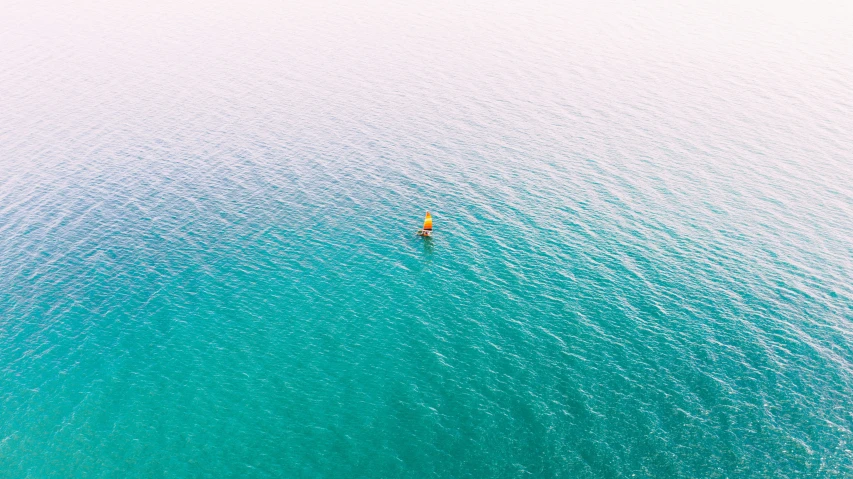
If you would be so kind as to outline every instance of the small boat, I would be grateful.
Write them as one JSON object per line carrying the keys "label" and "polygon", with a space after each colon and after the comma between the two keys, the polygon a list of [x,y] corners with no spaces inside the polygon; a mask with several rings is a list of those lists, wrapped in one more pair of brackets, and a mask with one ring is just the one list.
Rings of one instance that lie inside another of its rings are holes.
{"label": "small boat", "polygon": [[425,237],[430,237],[432,233],[433,226],[432,225],[432,219],[431,215],[429,211],[427,211],[422,229],[418,230],[417,235]]}

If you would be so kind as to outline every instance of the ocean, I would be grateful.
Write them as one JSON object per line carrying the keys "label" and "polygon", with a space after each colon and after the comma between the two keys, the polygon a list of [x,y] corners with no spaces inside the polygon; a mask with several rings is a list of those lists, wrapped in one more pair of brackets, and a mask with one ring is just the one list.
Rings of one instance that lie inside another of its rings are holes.
{"label": "ocean", "polygon": [[[105,2],[9,2],[0,18],[0,478],[840,478],[853,476],[853,9],[845,2],[792,5],[752,1],[456,2]],[[434,216],[434,238],[415,236],[427,209]]]}

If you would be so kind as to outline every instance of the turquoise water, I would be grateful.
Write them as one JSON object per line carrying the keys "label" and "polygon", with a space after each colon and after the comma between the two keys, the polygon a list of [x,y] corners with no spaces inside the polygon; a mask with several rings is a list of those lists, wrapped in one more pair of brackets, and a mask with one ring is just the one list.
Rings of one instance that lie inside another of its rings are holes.
{"label": "turquoise water", "polygon": [[[853,73],[850,7],[658,3],[441,5],[415,7],[398,4],[186,4],[12,4],[0,24],[0,478],[87,477],[580,477],[851,477],[853,470]],[[434,214],[436,237],[425,241],[413,235],[428,208]]]}

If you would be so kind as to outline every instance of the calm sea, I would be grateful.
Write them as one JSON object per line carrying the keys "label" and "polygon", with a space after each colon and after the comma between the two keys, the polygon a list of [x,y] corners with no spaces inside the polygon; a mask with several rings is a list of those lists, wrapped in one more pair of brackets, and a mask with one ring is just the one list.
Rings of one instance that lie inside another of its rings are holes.
{"label": "calm sea", "polygon": [[[850,478],[853,474],[853,8],[848,2],[790,5],[759,1],[447,2],[97,1],[6,1],[0,17],[0,478]],[[414,235],[428,209],[434,216],[436,236],[426,241]]]}

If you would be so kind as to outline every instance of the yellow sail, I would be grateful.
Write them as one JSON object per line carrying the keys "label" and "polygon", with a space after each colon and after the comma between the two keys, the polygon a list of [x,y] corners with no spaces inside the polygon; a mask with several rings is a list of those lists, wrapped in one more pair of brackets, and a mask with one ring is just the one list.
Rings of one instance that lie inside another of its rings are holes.
{"label": "yellow sail", "polygon": [[426,212],[425,220],[424,221],[423,230],[427,231],[431,231],[433,228],[432,222],[432,218],[430,212]]}

